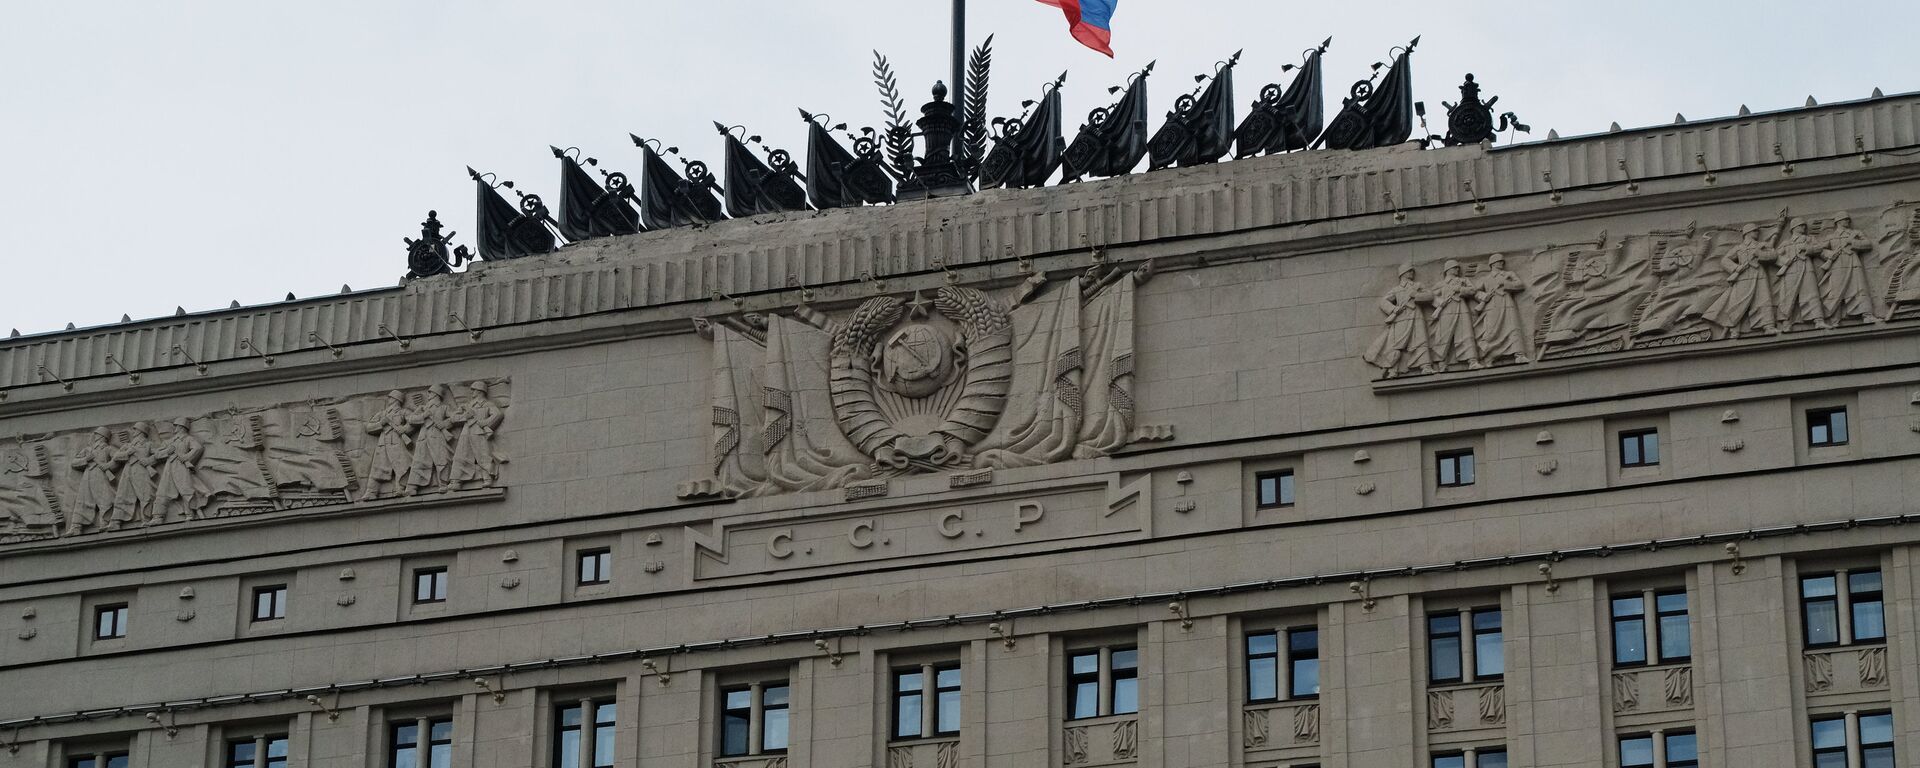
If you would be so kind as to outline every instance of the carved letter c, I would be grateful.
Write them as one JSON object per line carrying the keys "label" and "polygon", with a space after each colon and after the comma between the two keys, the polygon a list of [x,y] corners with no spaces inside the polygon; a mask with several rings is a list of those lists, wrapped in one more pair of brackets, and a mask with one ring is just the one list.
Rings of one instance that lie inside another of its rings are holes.
{"label": "carved letter c", "polygon": [[783,560],[789,558],[794,554],[791,544],[793,538],[791,529],[778,532],[769,540],[767,547],[769,555],[776,559]]}
{"label": "carved letter c", "polygon": [[939,533],[942,537],[949,539],[959,538],[965,534],[964,530],[952,527],[952,523],[964,520],[964,512],[948,512],[938,518],[936,526]]}
{"label": "carved letter c", "polygon": [[875,543],[872,534],[874,530],[874,522],[869,519],[856,522],[848,533],[848,539],[851,545],[857,549],[864,549],[872,547]]}

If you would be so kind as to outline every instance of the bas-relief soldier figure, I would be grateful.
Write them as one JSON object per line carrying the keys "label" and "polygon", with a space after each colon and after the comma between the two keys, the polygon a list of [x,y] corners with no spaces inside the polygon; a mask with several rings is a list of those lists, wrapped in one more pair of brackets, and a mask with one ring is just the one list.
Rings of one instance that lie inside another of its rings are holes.
{"label": "bas-relief soldier figure", "polygon": [[1466,364],[1470,370],[1483,368],[1476,332],[1472,303],[1478,299],[1479,289],[1474,283],[1463,276],[1463,268],[1457,260],[1445,261],[1441,279],[1435,283],[1431,290],[1433,308],[1429,328],[1433,362],[1442,369],[1458,364]]}
{"label": "bas-relief soldier figure", "polygon": [[1414,267],[1408,263],[1400,269],[1398,283],[1378,301],[1378,307],[1385,316],[1385,326],[1362,358],[1381,369],[1388,378],[1403,375],[1412,369],[1423,373],[1434,373],[1426,318],[1419,305],[1432,304],[1432,294],[1416,280]]}
{"label": "bas-relief soldier figure", "polygon": [[447,387],[443,384],[436,384],[429,388],[421,405],[408,414],[407,421],[416,430],[413,440],[414,448],[411,466],[406,478],[406,484],[409,494],[429,487],[442,488],[448,487],[452,453],[452,437],[450,430],[453,424],[450,408],[446,401]]}
{"label": "bas-relief soldier figure", "polygon": [[1770,279],[1772,266],[1777,260],[1777,254],[1760,236],[1760,225],[1748,224],[1742,229],[1742,241],[1726,252],[1721,258],[1729,287],[1705,310],[1705,318],[1725,330],[1729,338],[1739,338],[1744,332],[1780,333],[1774,302],[1774,291]]}
{"label": "bas-relief soldier figure", "polygon": [[173,420],[173,430],[166,442],[154,452],[154,457],[162,462],[156,483],[154,516],[162,522],[168,519],[170,511],[177,505],[182,519],[196,519],[202,516],[209,499],[205,483],[198,477],[198,465],[204,454],[204,445],[191,432],[189,418],[181,417]]}
{"label": "bas-relief soldier figure", "polygon": [[49,508],[40,488],[28,479],[33,473],[18,451],[9,451],[0,465],[0,534],[23,536],[52,536],[57,534],[61,523],[60,516]]}
{"label": "bas-relief soldier figure", "polygon": [[1872,241],[1860,230],[1853,228],[1850,216],[1842,215],[1835,220],[1835,229],[1828,233],[1822,244],[1824,271],[1820,279],[1820,294],[1830,322],[1837,325],[1855,321],[1877,323],[1882,321],[1875,311],[1868,287],[1868,275],[1861,257],[1874,249]]}
{"label": "bas-relief soldier figure", "polygon": [[115,459],[122,465],[114,500],[113,519],[125,522],[138,521],[147,526],[158,521],[154,513],[156,462],[152,440],[152,427],[146,422],[137,422],[130,428],[126,443],[115,452]]}
{"label": "bas-relief soldier figure", "polygon": [[503,419],[503,410],[491,399],[487,382],[476,381],[468,385],[474,395],[453,417],[454,422],[460,424],[460,431],[454,447],[450,481],[463,487],[475,484],[484,485],[491,484],[497,476],[499,460],[493,450],[492,442],[496,431]]}
{"label": "bas-relief soldier figure", "polygon": [[1808,224],[1803,220],[1796,220],[1790,225],[1788,238],[1778,248],[1779,265],[1775,300],[1781,330],[1793,330],[1796,325],[1811,323],[1817,329],[1832,328],[1820,288],[1820,276],[1814,260],[1819,256],[1818,247],[1808,233]]}
{"label": "bas-relief soldier figure", "polygon": [[373,498],[384,483],[391,483],[396,491],[406,487],[407,477],[414,463],[411,449],[411,435],[415,427],[410,421],[403,394],[397,390],[388,393],[385,407],[365,424],[367,434],[377,435],[376,444],[373,448],[371,466],[358,500],[363,501]]}
{"label": "bas-relief soldier figure", "polygon": [[1525,285],[1515,273],[1507,269],[1505,254],[1495,254],[1488,259],[1488,271],[1482,275],[1476,287],[1477,343],[1486,365],[1497,365],[1505,361],[1524,363],[1529,362],[1529,351],[1518,298],[1525,290]]}
{"label": "bas-relief soldier figure", "polygon": [[68,515],[65,533],[70,535],[80,533],[83,526],[99,524],[106,529],[117,528],[120,521],[113,518],[115,470],[118,464],[113,447],[109,444],[109,431],[103,427],[93,430],[85,445],[76,450],[68,466],[81,473],[75,484],[75,495]]}

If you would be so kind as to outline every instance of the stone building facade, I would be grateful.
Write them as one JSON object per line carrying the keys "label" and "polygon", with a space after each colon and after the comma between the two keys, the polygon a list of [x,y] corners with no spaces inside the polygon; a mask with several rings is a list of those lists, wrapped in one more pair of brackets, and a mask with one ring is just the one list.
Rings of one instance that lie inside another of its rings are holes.
{"label": "stone building facade", "polygon": [[1920,569],[1920,286],[1920,97],[1910,95],[1507,147],[1291,154],[1062,186],[604,239],[389,289],[10,339],[0,354],[0,767],[159,766],[786,768],[1734,766],[1912,766],[1920,756]]}

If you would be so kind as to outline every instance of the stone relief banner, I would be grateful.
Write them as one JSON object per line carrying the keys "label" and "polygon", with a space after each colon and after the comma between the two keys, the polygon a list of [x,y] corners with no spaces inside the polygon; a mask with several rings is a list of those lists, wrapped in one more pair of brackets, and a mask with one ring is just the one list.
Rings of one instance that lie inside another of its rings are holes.
{"label": "stone relief banner", "polygon": [[1361,357],[1386,379],[1638,349],[1920,319],[1920,204],[1896,203],[1870,218],[1876,235],[1860,228],[1848,211],[1803,218],[1784,211],[1773,220],[1703,228],[1695,224],[1616,239],[1603,232],[1590,242],[1546,246],[1518,260],[1527,277],[1508,269],[1509,255],[1446,261],[1423,282],[1420,269],[1408,263],[1378,302],[1383,325]]}
{"label": "stone relief banner", "polygon": [[90,430],[25,436],[0,443],[0,543],[42,540],[172,523],[475,489],[496,485],[503,458],[496,449],[496,436],[508,406],[508,384],[502,379],[263,407],[99,427]]}
{"label": "stone relief banner", "polygon": [[716,495],[737,497],[860,486],[862,495],[884,495],[884,480],[903,475],[1029,466],[1109,454],[1139,439],[1171,439],[1170,427],[1137,427],[1133,392],[1135,287],[1154,275],[1151,262],[1135,269],[1100,268],[1054,286],[1038,274],[1005,295],[952,285],[932,293],[871,298],[837,318],[800,305],[792,317],[754,314],[697,321],[696,328],[712,342],[712,420],[711,475],[681,485],[681,498]]}

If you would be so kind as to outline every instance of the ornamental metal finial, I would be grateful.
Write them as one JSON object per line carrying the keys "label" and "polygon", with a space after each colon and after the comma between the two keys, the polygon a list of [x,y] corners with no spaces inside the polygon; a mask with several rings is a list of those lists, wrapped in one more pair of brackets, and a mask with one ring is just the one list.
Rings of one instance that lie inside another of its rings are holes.
{"label": "ornamental metal finial", "polygon": [[961,127],[953,104],[946,100],[948,89],[943,81],[936,81],[932,91],[933,100],[922,106],[920,119],[915,122],[923,142],[924,154],[917,159],[911,175],[900,184],[898,195],[901,199],[922,199],[970,194],[970,190],[953,155],[953,138]]}
{"label": "ornamental metal finial", "polygon": [[1468,73],[1460,87],[1461,99],[1459,105],[1442,102],[1448,113],[1448,131],[1446,136],[1440,139],[1446,146],[1456,146],[1496,140],[1498,133],[1511,127],[1516,130],[1530,133],[1530,127],[1520,122],[1514,112],[1507,112],[1500,115],[1497,127],[1494,120],[1494,107],[1500,97],[1496,96],[1483,102],[1480,97],[1480,87],[1473,74]]}
{"label": "ornamental metal finial", "polygon": [[437,218],[437,211],[430,210],[425,221],[421,223],[421,235],[418,240],[402,237],[407,246],[409,271],[405,278],[414,279],[449,273],[451,269],[473,259],[464,245],[450,252],[449,244],[455,233],[449,232],[441,234],[442,224]]}

